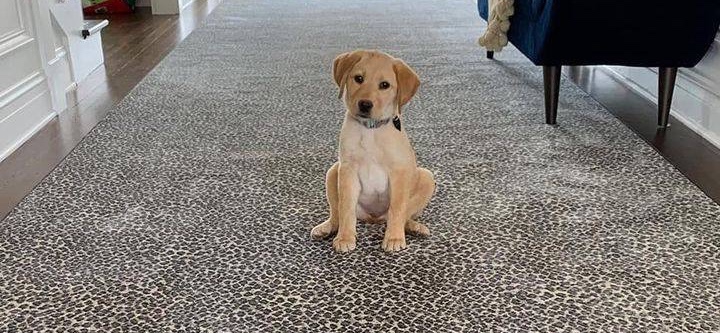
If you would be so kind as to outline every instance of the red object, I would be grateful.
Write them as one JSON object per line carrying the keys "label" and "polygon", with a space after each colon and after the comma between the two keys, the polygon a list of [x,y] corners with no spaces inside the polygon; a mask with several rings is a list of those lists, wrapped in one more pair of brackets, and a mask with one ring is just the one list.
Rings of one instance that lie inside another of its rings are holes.
{"label": "red object", "polygon": [[134,5],[129,4],[126,0],[94,0],[92,5],[84,7],[83,10],[84,14],[90,15],[97,14],[127,13],[130,13],[134,11]]}

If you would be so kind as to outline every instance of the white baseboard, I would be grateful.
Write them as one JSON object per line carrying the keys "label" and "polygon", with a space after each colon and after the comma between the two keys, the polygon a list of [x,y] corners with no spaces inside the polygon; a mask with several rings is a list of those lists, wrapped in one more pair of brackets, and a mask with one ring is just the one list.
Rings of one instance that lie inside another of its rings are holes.
{"label": "white baseboard", "polygon": [[[671,113],[674,117],[717,147],[720,147],[720,97],[717,93],[687,77],[682,68],[678,76],[674,92]],[[657,105],[657,72],[648,68],[642,68],[607,66],[599,66],[600,69],[616,78],[620,82],[647,99]]]}
{"label": "white baseboard", "polygon": [[193,3],[196,0],[150,0],[151,2],[152,11],[153,15],[177,15]]}
{"label": "white baseboard", "polygon": [[64,110],[66,110],[75,106],[78,104],[77,90],[78,86],[77,83],[73,82],[65,89],[65,95],[67,103],[67,108]]}
{"label": "white baseboard", "polygon": [[151,4],[152,10],[153,15],[176,15],[183,11],[186,7],[190,5],[194,0],[151,0]]}
{"label": "white baseboard", "polygon": [[49,111],[51,107],[50,96],[49,90],[46,90],[26,101],[22,101],[24,104],[18,107],[14,113],[0,122],[0,128],[5,128],[0,134],[0,142],[5,143],[0,146],[0,162],[10,155],[29,139],[32,137],[48,123],[56,117],[55,113]]}
{"label": "white baseboard", "polygon": [[53,105],[53,110],[58,113],[62,112],[69,107],[65,91],[68,86],[73,84],[72,71],[69,60],[69,56],[64,47],[65,46],[56,48],[55,57],[48,62],[46,74],[47,74],[49,80]]}
{"label": "white baseboard", "polygon": [[7,147],[4,151],[0,152],[0,161],[4,160],[14,152],[28,140],[31,138],[47,125],[52,120],[56,117],[55,113],[47,116],[39,122],[29,131],[23,136],[18,139],[14,144],[9,147]]}

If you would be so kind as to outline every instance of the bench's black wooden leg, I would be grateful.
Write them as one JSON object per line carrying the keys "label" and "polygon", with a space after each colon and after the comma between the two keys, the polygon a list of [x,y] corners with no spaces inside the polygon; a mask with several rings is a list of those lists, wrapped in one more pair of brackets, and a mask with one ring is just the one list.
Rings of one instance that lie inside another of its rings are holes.
{"label": "bench's black wooden leg", "polygon": [[658,127],[663,128],[667,128],[674,89],[678,68],[676,67],[659,67],[658,80],[659,85],[658,94]]}
{"label": "bench's black wooden leg", "polygon": [[545,101],[546,123],[552,125],[556,124],[557,113],[561,73],[561,66],[543,66],[544,82]]}

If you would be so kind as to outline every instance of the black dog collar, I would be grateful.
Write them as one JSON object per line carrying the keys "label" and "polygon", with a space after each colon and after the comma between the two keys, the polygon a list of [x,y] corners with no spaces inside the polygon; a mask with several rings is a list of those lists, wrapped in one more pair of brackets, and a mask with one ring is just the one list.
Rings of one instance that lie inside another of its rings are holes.
{"label": "black dog collar", "polygon": [[392,120],[394,126],[399,132],[401,129],[401,123],[400,119],[397,115],[392,118],[388,118],[380,120],[377,120],[369,118],[358,118],[352,117],[357,121],[365,127],[369,129],[375,129],[380,127],[388,123]]}

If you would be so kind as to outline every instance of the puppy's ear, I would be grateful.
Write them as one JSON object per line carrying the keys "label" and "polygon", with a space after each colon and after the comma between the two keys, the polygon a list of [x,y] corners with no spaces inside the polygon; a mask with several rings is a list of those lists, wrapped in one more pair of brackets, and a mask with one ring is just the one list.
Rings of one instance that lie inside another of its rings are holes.
{"label": "puppy's ear", "polygon": [[354,51],[341,54],[336,57],[333,63],[332,73],[335,81],[339,88],[339,98],[342,98],[347,80],[347,76],[350,70],[359,62],[362,57],[362,51]]}
{"label": "puppy's ear", "polygon": [[417,91],[420,84],[419,76],[403,61],[399,59],[396,59],[393,65],[396,76],[397,86],[397,99],[398,109],[407,104]]}

